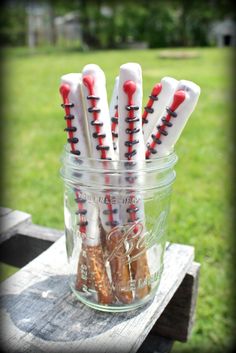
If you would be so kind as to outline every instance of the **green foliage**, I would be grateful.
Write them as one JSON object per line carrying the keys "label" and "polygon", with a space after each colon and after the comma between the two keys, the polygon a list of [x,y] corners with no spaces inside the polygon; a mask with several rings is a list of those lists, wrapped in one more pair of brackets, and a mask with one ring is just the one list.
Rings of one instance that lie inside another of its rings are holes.
{"label": "green foliage", "polygon": [[24,4],[23,0],[22,3],[17,2],[3,7],[0,12],[0,36],[2,45],[10,45],[15,46],[20,45],[24,45],[26,41],[26,13]]}
{"label": "green foliage", "polygon": [[[63,185],[59,178],[60,156],[65,139],[63,112],[60,107],[60,100],[58,89],[60,76],[68,72],[78,72],[87,63],[95,62],[103,68],[106,74],[108,91],[110,97],[115,77],[121,64],[134,61],[142,64],[144,87],[144,105],[149,96],[152,86],[164,76],[168,75],[180,79],[184,78],[194,81],[201,86],[202,91],[198,105],[176,146],[179,161],[176,166],[177,176],[174,186],[169,224],[169,241],[195,245],[196,261],[201,262],[201,272],[196,321],[192,337],[187,344],[175,343],[173,352],[205,352],[204,348],[209,347],[209,352],[227,351],[232,337],[233,319],[232,315],[233,301],[231,290],[232,284],[233,270],[230,265],[233,257],[233,247],[230,239],[233,208],[229,197],[232,193],[231,171],[233,143],[230,138],[232,129],[231,112],[231,78],[230,51],[221,49],[197,49],[199,56],[193,59],[160,59],[160,50],[148,50],[96,51],[87,53],[65,52],[52,52],[48,54],[28,55],[25,50],[7,52],[5,64],[5,98],[4,117],[2,123],[5,128],[4,136],[5,168],[5,181],[4,186],[5,202],[4,206],[24,211],[32,214],[34,222],[48,227],[63,228]],[[192,50],[181,49],[185,54]]]}
{"label": "green foliage", "polygon": [[0,282],[3,281],[13,274],[18,271],[18,268],[0,262]]}
{"label": "green foliage", "polygon": [[[205,46],[210,44],[208,36],[211,23],[215,20],[222,19],[226,16],[234,17],[234,13],[229,3],[225,0],[215,1],[213,0],[209,1],[197,0],[151,1],[131,0],[122,2],[114,0],[110,1],[102,0],[98,1],[88,0],[77,0],[66,1],[62,0],[48,1],[39,0],[34,3],[39,4],[46,3],[50,5],[55,16],[62,16],[69,12],[76,11],[79,15],[79,19],[84,47],[92,49],[103,48],[115,48],[124,47],[131,42],[137,42],[144,41],[151,48],[174,46]],[[4,45],[22,45],[26,44],[27,32],[27,15],[26,9],[28,2],[24,0],[20,2],[12,0],[0,14],[1,34]]]}
{"label": "green foliage", "polygon": [[148,43],[151,48],[160,47],[174,46],[178,45],[179,31],[179,17],[180,17],[178,12],[174,11],[173,6],[165,3],[151,2],[149,5],[149,9],[148,14],[146,20],[146,39]]}

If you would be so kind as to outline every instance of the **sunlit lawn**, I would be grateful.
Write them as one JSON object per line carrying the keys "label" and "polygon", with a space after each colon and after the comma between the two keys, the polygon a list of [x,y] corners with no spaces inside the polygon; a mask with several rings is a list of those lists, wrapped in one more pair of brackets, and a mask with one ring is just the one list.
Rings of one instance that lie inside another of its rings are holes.
{"label": "sunlit lawn", "polygon": [[60,107],[60,98],[58,92],[59,79],[61,75],[70,72],[79,72],[85,64],[93,62],[101,65],[106,74],[109,94],[111,94],[113,83],[121,64],[130,61],[140,62],[143,72],[145,102],[148,97],[151,87],[164,76],[172,76],[178,79],[186,79],[194,81],[201,86],[202,91],[198,106],[187,126],[176,147],[179,161],[176,167],[177,174],[172,201],[169,230],[169,241],[195,245],[196,261],[201,262],[201,273],[196,322],[191,339],[185,344],[175,343],[174,352],[203,352],[202,348],[218,348],[220,353],[229,346],[231,338],[232,322],[232,305],[231,284],[232,270],[230,266],[231,250],[230,225],[232,214],[229,198],[231,181],[230,172],[232,141],[230,137],[231,123],[230,105],[231,99],[231,73],[230,52],[225,49],[194,49],[200,56],[192,59],[159,59],[159,50],[89,52],[91,53],[62,52],[34,55],[24,55],[18,51],[9,52],[6,57],[4,71],[5,103],[2,123],[4,127],[5,163],[5,206],[31,213],[35,223],[56,228],[63,228],[63,216],[62,183],[59,178],[60,156],[65,139],[63,113]]}

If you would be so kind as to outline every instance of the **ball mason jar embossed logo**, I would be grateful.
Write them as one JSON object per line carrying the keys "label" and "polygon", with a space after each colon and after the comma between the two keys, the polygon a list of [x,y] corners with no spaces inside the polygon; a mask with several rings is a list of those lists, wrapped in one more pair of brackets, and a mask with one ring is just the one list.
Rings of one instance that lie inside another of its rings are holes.
{"label": "ball mason jar embossed logo", "polygon": [[167,211],[162,211],[157,219],[153,225],[151,230],[149,231],[145,229],[144,222],[140,220],[131,224],[127,224],[113,228],[107,235],[107,242],[114,242],[116,245],[113,251],[106,257],[106,261],[111,261],[113,258],[118,257],[124,261],[124,263],[130,263],[136,260],[140,256],[148,249],[159,242],[165,232],[165,224],[167,215]]}

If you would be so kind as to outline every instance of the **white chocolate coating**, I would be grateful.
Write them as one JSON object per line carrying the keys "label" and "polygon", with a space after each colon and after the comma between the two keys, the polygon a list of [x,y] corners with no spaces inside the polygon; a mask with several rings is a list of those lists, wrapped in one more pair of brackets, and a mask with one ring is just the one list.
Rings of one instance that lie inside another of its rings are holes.
{"label": "white chocolate coating", "polygon": [[[100,98],[96,102],[96,107],[101,111],[97,113],[98,117],[98,121],[102,123],[103,125],[99,127],[99,133],[106,135],[102,139],[102,144],[110,148],[105,152],[106,158],[113,160],[115,159],[115,155],[113,145],[111,130],[111,126],[109,110],[107,98],[106,81],[104,73],[98,65],[90,64],[85,66],[82,72],[82,80],[87,76],[93,77],[93,94]],[[98,138],[94,138],[93,134],[96,132],[96,128],[91,123],[94,119],[94,113],[87,111],[92,105],[91,100],[86,98],[89,94],[88,88],[83,82],[82,87],[84,104],[87,116],[88,124],[88,128],[91,141],[91,156],[94,158],[101,159],[102,154],[101,151],[97,149],[99,143]],[[108,204],[102,203],[99,206],[99,212],[102,225],[106,232],[110,231],[113,227],[112,225],[108,224],[109,220],[109,216],[105,214],[109,207]],[[112,218],[115,224],[119,225],[119,212],[112,214]],[[104,180],[104,184],[108,183],[109,185],[109,180],[107,180],[106,176],[103,176]],[[104,161],[104,168],[106,168],[106,161]],[[109,198],[109,193],[107,193],[106,197]],[[116,206],[112,207],[110,204],[111,209]]]}
{"label": "white chocolate coating", "polygon": [[[86,158],[84,157],[89,157],[89,145],[88,141],[87,128],[83,107],[81,87],[81,73],[72,73],[61,76],[61,84],[66,84],[70,86],[69,98],[69,102],[74,104],[74,106],[70,108],[70,113],[75,117],[72,121],[72,125],[77,128],[73,135],[74,137],[78,138],[78,142],[74,145],[81,153],[79,157]],[[96,246],[100,244],[100,235],[98,231],[98,210],[97,206],[86,201],[83,203],[83,207],[87,212],[83,220],[89,220],[86,228],[86,232],[84,242],[88,245],[92,246]],[[88,181],[88,176],[81,174],[81,181]],[[75,192],[75,199],[77,196]],[[80,218],[78,215],[78,220]]]}
{"label": "white chocolate coating", "polygon": [[[190,81],[184,80],[180,80],[177,86],[176,91],[182,91],[186,92],[185,99],[175,111],[177,113],[177,117],[171,119],[172,127],[166,127],[166,131],[168,132],[168,136],[162,136],[161,139],[162,143],[156,146],[157,154],[151,154],[149,158],[157,158],[169,154],[173,150],[174,146],[178,140],[187,122],[195,108],[200,94],[200,87],[194,83]],[[157,131],[156,126],[151,134],[154,135]],[[152,141],[151,135],[148,140],[148,143],[151,143]],[[161,119],[158,120],[157,126],[161,124]],[[167,112],[166,112],[164,116],[167,116]],[[173,95],[172,98],[173,101]]]}
{"label": "white chocolate coating", "polygon": [[74,144],[76,148],[81,152],[80,157],[89,157],[88,141],[87,130],[87,126],[83,108],[81,89],[81,73],[69,73],[61,77],[61,84],[67,84],[70,86],[69,101],[75,105],[72,107],[70,109],[71,114],[75,116],[72,123],[76,127],[76,131],[72,134],[78,138],[78,143]]}
{"label": "white chocolate coating", "polygon": [[[88,64],[83,68],[82,75],[82,81],[85,76],[89,75],[94,78],[94,83],[93,87],[94,91],[94,95],[99,97],[99,100],[96,101],[96,107],[101,110],[99,114],[98,120],[104,124],[100,128],[100,132],[106,135],[103,140],[103,144],[110,147],[106,153],[107,157],[113,160],[115,156],[114,153],[111,130],[110,116],[107,98],[106,83],[105,75],[101,68],[97,65],[93,64]],[[82,87],[84,103],[85,108],[88,122],[88,127],[91,143],[91,157],[99,159],[101,158],[101,152],[96,148],[98,144],[98,140],[92,136],[95,131],[95,127],[91,125],[93,118],[93,113],[89,113],[88,110],[91,106],[91,100],[85,99],[88,95],[88,90],[86,86],[82,82]]]}
{"label": "white chocolate coating", "polygon": [[158,96],[158,100],[154,101],[152,107],[155,111],[151,114],[148,114],[148,123],[143,125],[144,140],[145,144],[147,142],[150,135],[155,127],[157,122],[165,113],[165,109],[169,104],[173,94],[176,89],[178,82],[177,80],[171,77],[163,77],[161,81],[162,88],[161,91]]}
{"label": "white chocolate coating", "polygon": [[[116,116],[115,115],[117,110],[116,107],[118,104],[118,91],[119,81],[119,77],[118,75],[115,79],[115,83],[113,89],[112,95],[110,103],[109,112],[110,110],[110,117],[111,119]],[[113,141],[114,151],[116,159],[118,159],[119,155],[119,151],[118,138],[114,136]],[[118,124],[114,125],[116,126],[115,132],[118,133],[118,126],[119,122],[118,120]],[[111,120],[111,124],[112,126],[112,122]]]}
{"label": "white chocolate coating", "polygon": [[[127,153],[127,147],[124,142],[128,140],[128,136],[125,129],[129,128],[129,123],[126,122],[125,119],[129,114],[126,108],[128,101],[127,95],[124,90],[124,83],[127,81],[132,81],[136,84],[136,89],[132,97],[133,105],[137,105],[140,109],[133,112],[136,118],[140,120],[134,123],[135,128],[139,129],[139,132],[134,134],[134,139],[140,141],[132,147],[136,150],[136,154],[132,157],[131,161],[141,161],[145,159],[145,147],[143,138],[142,127],[142,73],[140,65],[135,63],[127,63],[120,67],[119,85],[118,94],[118,103],[119,125],[119,160],[128,160],[124,153]],[[144,205],[142,200],[138,196],[136,205],[139,209],[136,215],[137,219],[144,222]],[[127,223],[130,218],[130,214],[127,212],[128,204],[127,207],[121,206],[121,216],[123,224]],[[132,179],[132,170],[130,175]],[[134,198],[135,200],[135,193],[133,193]],[[125,180],[122,181],[125,183]],[[134,187],[135,189],[135,182]]]}
{"label": "white chocolate coating", "polygon": [[126,129],[130,126],[125,120],[128,115],[128,111],[126,110],[127,100],[127,95],[124,91],[123,86],[126,81],[133,81],[136,85],[136,90],[133,96],[133,104],[139,106],[139,110],[135,111],[135,116],[140,120],[135,123],[135,127],[139,129],[139,132],[134,135],[135,139],[139,140],[139,144],[133,147],[138,151],[132,158],[132,160],[145,160],[145,149],[142,128],[142,73],[140,65],[136,63],[127,63],[120,67],[119,83],[118,94],[118,107],[119,123],[118,127],[119,141],[119,160],[126,160],[125,154],[127,151],[127,147],[125,146],[125,142],[127,139]]}

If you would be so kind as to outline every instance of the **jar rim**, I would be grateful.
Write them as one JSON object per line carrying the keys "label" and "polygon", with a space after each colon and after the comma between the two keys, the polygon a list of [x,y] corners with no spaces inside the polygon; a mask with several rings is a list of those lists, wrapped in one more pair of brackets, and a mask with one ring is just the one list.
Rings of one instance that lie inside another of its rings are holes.
{"label": "jar rim", "polygon": [[71,153],[70,149],[68,145],[64,145],[63,154],[62,152],[61,160],[62,164],[67,166],[69,168],[83,170],[83,171],[93,168],[95,173],[103,172],[101,173],[115,171],[121,173],[127,173],[127,170],[131,170],[134,172],[149,172],[158,171],[170,168],[174,166],[178,161],[178,157],[173,149],[169,154],[156,158],[145,160],[134,161],[134,160],[129,161],[125,160],[106,160],[98,159],[90,157],[82,157]]}

